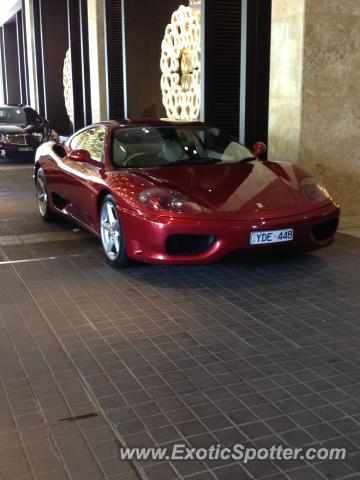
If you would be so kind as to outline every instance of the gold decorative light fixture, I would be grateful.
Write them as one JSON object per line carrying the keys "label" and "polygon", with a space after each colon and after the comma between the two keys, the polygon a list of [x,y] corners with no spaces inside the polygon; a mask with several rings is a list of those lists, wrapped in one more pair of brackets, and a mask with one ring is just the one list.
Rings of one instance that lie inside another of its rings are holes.
{"label": "gold decorative light fixture", "polygon": [[72,124],[74,120],[73,103],[73,92],[72,77],[71,58],[71,54],[70,49],[68,49],[64,60],[63,73],[64,96],[66,109],[69,118]]}
{"label": "gold decorative light fixture", "polygon": [[181,5],[172,15],[171,22],[166,28],[161,50],[161,69],[162,73],[161,82],[162,98],[166,111],[167,117],[176,120],[198,120],[200,115],[201,57],[201,13],[200,9],[193,6],[185,6]]}

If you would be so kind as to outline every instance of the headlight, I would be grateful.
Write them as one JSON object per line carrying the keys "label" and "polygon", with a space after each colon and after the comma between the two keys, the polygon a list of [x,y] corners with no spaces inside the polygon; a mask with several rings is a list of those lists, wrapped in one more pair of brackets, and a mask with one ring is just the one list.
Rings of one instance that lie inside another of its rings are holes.
{"label": "headlight", "polygon": [[169,189],[161,188],[151,188],[142,192],[138,195],[138,199],[141,204],[148,207],[153,211],[155,211],[161,214],[161,212],[186,213],[193,214],[197,214],[201,213],[202,209],[198,204],[180,193]]}
{"label": "headlight", "polygon": [[43,134],[41,133],[34,132],[30,134],[30,136],[36,139],[37,139],[40,143],[43,137]]}
{"label": "headlight", "polygon": [[320,182],[313,178],[309,177],[304,179],[300,183],[300,190],[304,197],[308,200],[312,202],[317,203],[322,202],[331,198],[330,194],[324,186]]}

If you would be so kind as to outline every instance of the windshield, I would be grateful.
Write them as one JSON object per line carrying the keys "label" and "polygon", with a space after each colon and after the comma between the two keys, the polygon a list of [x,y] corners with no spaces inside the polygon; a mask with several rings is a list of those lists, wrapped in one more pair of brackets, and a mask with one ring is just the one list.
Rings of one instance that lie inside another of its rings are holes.
{"label": "windshield", "polygon": [[27,122],[26,115],[23,109],[13,108],[0,108],[0,124],[26,124]]}
{"label": "windshield", "polygon": [[115,166],[123,167],[142,168],[160,166],[170,166],[191,164],[222,163],[232,163],[254,159],[253,154],[245,147],[217,128],[210,128],[202,126],[182,126],[160,126],[124,127],[115,130],[112,140],[112,159]]}

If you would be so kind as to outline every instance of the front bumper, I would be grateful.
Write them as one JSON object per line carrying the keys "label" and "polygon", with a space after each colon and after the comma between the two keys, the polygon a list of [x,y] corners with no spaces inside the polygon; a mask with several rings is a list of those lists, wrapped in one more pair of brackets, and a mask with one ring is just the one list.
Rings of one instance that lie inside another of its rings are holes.
{"label": "front bumper", "polygon": [[[300,251],[310,251],[322,248],[334,242],[336,227],[330,236],[319,241],[314,238],[312,229],[323,222],[331,220],[335,221],[339,218],[340,210],[335,205],[331,204],[323,208],[304,214],[254,222],[244,221],[214,221],[172,218],[162,218],[154,221],[129,215],[123,212],[119,212],[124,230],[126,241],[126,247],[128,255],[140,261],[152,263],[177,264],[202,264],[211,263],[219,260],[225,256],[235,252],[242,251],[253,252],[292,249]],[[167,240],[170,235],[206,235],[215,237],[215,240],[205,252],[193,255],[185,254],[170,255],[167,250]],[[264,231],[281,229],[294,228],[294,237],[292,241],[279,244],[250,245],[250,233],[256,231]]]}
{"label": "front bumper", "polygon": [[23,145],[5,144],[1,143],[0,146],[0,157],[4,158],[5,157],[20,157],[26,155],[34,155],[36,151],[36,150],[40,144],[34,145]]}

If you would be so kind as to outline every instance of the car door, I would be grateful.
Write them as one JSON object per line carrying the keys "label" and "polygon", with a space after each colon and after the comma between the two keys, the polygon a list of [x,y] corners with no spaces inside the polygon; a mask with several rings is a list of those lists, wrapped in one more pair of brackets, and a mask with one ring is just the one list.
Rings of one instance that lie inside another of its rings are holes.
{"label": "car door", "polygon": [[88,151],[94,163],[77,162],[68,156],[63,159],[61,167],[63,172],[62,195],[67,201],[67,210],[74,218],[83,223],[92,229],[95,229],[96,220],[94,217],[94,204],[96,201],[96,194],[99,184],[103,184],[103,166],[104,152],[106,128],[102,126],[97,126],[86,129],[72,139],[69,145],[70,151],[77,150],[84,150]]}

